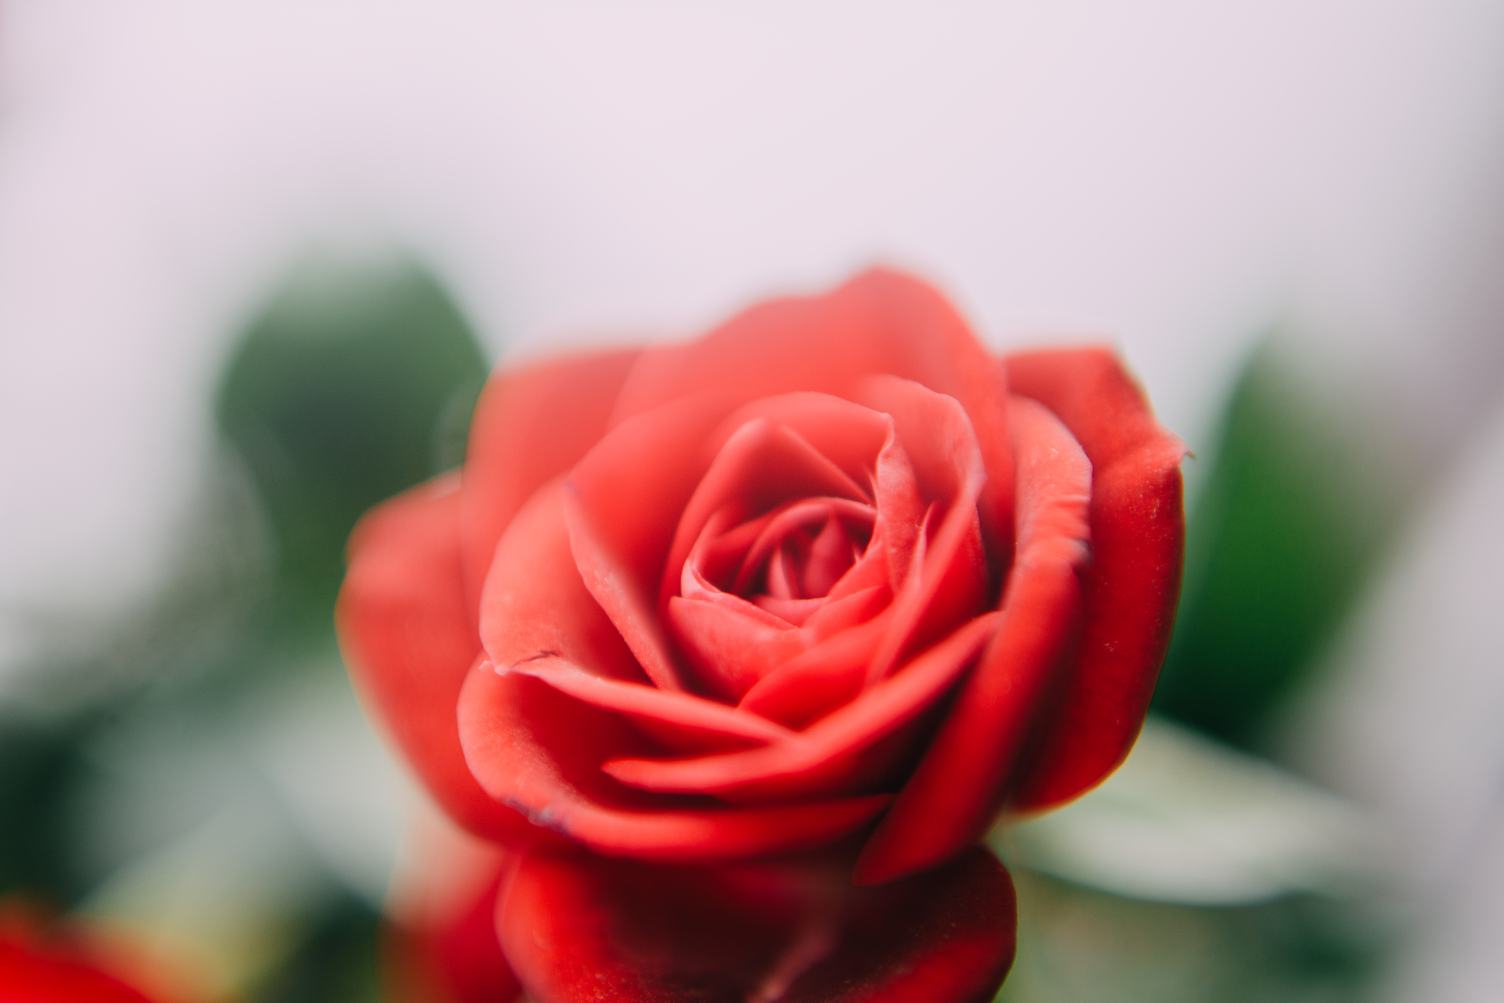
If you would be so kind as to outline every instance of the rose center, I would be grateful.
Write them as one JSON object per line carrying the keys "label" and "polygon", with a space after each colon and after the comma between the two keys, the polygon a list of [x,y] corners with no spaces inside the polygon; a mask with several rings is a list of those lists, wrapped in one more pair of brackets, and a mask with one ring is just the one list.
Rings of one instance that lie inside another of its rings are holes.
{"label": "rose center", "polygon": [[731,581],[720,584],[723,589],[766,607],[764,600],[796,600],[823,598],[860,557],[872,535],[872,513],[865,505],[837,505],[833,501],[818,499],[793,503],[772,518],[743,557]]}

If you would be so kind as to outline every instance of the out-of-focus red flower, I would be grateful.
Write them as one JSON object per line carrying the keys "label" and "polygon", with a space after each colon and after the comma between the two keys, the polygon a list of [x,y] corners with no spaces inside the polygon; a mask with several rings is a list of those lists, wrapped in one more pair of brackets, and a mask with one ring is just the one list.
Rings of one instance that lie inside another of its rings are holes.
{"label": "out-of-focus red flower", "polygon": [[[792,871],[806,887],[778,908],[826,934],[793,946],[748,934],[734,964],[737,991],[805,950],[862,986],[856,942],[892,944],[865,958],[875,982],[849,999],[910,999],[881,973],[894,956],[911,972],[942,956],[996,984],[1012,951],[1011,919],[971,908],[983,865],[969,852],[1000,810],[1049,807],[1094,786],[1124,758],[1140,726],[1168,636],[1178,584],[1183,533],[1179,442],[1158,427],[1141,393],[1111,352],[1101,347],[990,355],[943,297],[913,277],[873,270],[822,296],[776,300],[753,307],[694,342],[542,362],[497,374],[480,401],[464,470],[395,499],[369,515],[356,531],[338,617],[348,661],[369,701],[440,802],[466,827],[521,854],[499,911],[506,949],[529,991],[546,1001],[592,998],[565,968],[588,963],[622,1000],[694,998],[691,954],[672,945],[699,930],[756,928],[745,891],[776,872],[738,869],[748,859],[806,856]],[[925,903],[935,924],[983,915],[997,924],[990,959],[901,935],[907,918],[893,909],[882,934],[858,934],[849,906],[859,895]],[[599,951],[549,940],[560,915],[594,929],[651,929],[652,950],[603,934]],[[673,914],[632,927],[634,874],[659,874]],[[831,852],[847,862],[844,879],[810,878],[808,859]],[[858,885],[909,879],[893,888],[857,893]],[[636,872],[602,857],[643,861]]]}
{"label": "out-of-focus red flower", "polygon": [[0,907],[0,1003],[170,1003],[182,1000],[182,995],[166,995],[159,973],[148,973],[146,964],[117,945],[75,927],[45,920],[40,914],[15,904]]}

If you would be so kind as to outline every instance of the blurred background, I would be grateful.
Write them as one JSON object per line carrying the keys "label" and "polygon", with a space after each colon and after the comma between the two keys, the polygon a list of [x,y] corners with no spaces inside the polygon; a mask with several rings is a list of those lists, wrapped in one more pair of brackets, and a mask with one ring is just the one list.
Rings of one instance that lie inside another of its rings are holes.
{"label": "blurred background", "polygon": [[423,802],[365,721],[344,677],[329,622],[347,531],[366,506],[459,460],[470,406],[491,365],[575,345],[689,335],[764,293],[821,287],[874,260],[913,267],[950,292],[993,347],[1110,337],[1143,380],[1163,422],[1186,440],[1190,538],[1183,608],[1149,728],[1127,767],[1069,810],[999,831],[998,848],[1018,876],[1023,940],[1005,1001],[1491,1001],[1504,981],[1504,683],[1497,642],[1504,486],[1504,6],[1490,0],[917,3],[553,3],[9,0],[0,7],[0,896],[125,933],[216,1000],[377,999],[384,910]]}

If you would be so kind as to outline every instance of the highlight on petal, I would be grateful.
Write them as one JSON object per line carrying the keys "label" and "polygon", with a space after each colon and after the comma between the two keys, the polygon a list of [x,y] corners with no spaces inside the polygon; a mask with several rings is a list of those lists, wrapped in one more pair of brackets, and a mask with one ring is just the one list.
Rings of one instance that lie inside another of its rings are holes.
{"label": "highlight on petal", "polygon": [[538,488],[567,471],[604,433],[620,389],[640,349],[622,348],[542,361],[498,370],[489,380],[475,409],[463,474],[464,494],[462,505],[465,577],[471,599],[478,595],[495,546],[514,515]]}
{"label": "highlight on petal", "polygon": [[1013,392],[1038,401],[1058,416],[1081,445],[1093,467],[1090,518],[1092,559],[1083,576],[1084,625],[1077,656],[1057,695],[1058,711],[1030,753],[1028,770],[1012,800],[1019,809],[1043,808],[1072,798],[1103,780],[1126,756],[1140,729],[1166,649],[1179,589],[1184,539],[1181,463],[1185,446],[1157,425],[1145,397],[1113,352],[1102,347],[1009,354],[1002,364]]}
{"label": "highlight on petal", "polygon": [[615,710],[587,703],[526,672],[504,671],[484,662],[472,670],[459,699],[460,737],[471,771],[489,795],[522,812],[535,824],[604,854],[686,863],[725,860],[807,849],[828,844],[870,823],[889,801],[887,795],[849,796],[806,800],[794,805],[742,808],[652,794],[621,785],[601,771],[601,762],[615,755],[648,755],[658,746]]}
{"label": "highlight on petal", "polygon": [[526,824],[516,813],[494,802],[472,777],[460,747],[455,710],[461,686],[480,653],[480,644],[463,581],[460,514],[461,502],[457,478],[451,475],[410,491],[374,509],[358,525],[351,538],[349,568],[337,603],[336,618],[341,647],[356,688],[440,805],[463,826],[481,835],[499,839],[526,831]]}
{"label": "highlight on petal", "polygon": [[1090,462],[1058,419],[1033,401],[1015,400],[1011,415],[1019,482],[1017,498],[1017,555],[1001,608],[1002,622],[991,644],[959,690],[935,738],[866,846],[857,867],[857,880],[876,883],[931,866],[983,836],[1004,801],[1020,757],[1040,719],[1052,705],[1051,682],[1069,653],[1081,596],[1077,574],[1087,557]]}
{"label": "highlight on petal", "polygon": [[548,1003],[703,1003],[707,1001],[755,1001],[762,1003],[984,1003],[993,997],[1012,963],[1015,945],[1015,900],[1009,875],[989,852],[973,848],[936,870],[878,888],[856,888],[847,883],[843,869],[822,861],[767,863],[718,868],[664,868],[618,863],[582,855],[530,854],[520,861],[497,916],[501,939],[528,993]]}

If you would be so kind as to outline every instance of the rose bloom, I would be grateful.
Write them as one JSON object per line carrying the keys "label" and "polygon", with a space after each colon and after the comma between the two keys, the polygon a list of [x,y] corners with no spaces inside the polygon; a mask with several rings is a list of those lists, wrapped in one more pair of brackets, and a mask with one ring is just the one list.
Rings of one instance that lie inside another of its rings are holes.
{"label": "rose bloom", "polygon": [[826,294],[757,304],[694,341],[547,360],[497,373],[479,401],[464,469],[380,506],[356,528],[337,619],[356,683],[435,797],[468,830],[510,848],[495,915],[502,948],[526,991],[536,1000],[966,1000],[990,998],[1012,961],[1014,905],[1007,872],[978,842],[1000,812],[1044,809],[1092,788],[1124,758],[1140,727],[1170,630],[1182,555],[1181,444],[1157,425],[1141,392],[1110,350],[1096,347],[991,355],[943,296],[912,277],[877,269]]}

